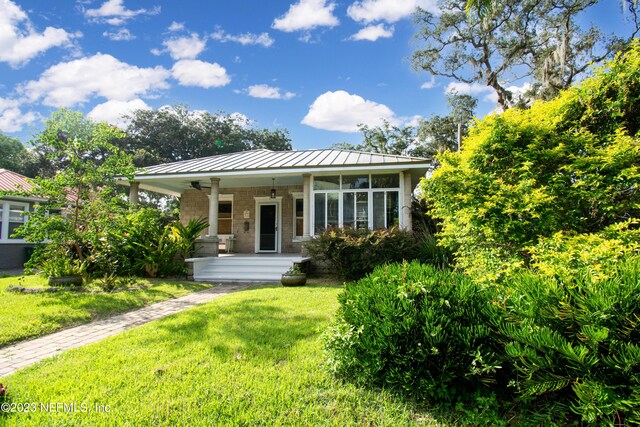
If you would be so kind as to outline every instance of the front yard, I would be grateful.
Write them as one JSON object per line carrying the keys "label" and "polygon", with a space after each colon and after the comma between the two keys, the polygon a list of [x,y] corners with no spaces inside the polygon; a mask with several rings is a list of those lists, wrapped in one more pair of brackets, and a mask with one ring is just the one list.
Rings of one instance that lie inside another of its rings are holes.
{"label": "front yard", "polygon": [[10,286],[20,286],[28,288],[46,288],[47,279],[40,276],[25,276],[21,278],[16,276],[0,278],[0,299],[2,303],[0,311],[0,348],[15,342],[51,333],[67,327],[85,323],[169,299],[178,297],[210,287],[212,285],[185,281],[161,279],[137,279],[135,284],[138,290],[129,290],[113,293],[82,291],[83,292],[63,291],[51,293],[26,294],[7,291]]}
{"label": "front yard", "polygon": [[239,292],[126,332],[89,346],[70,351],[4,378],[0,382],[9,386],[9,402],[35,404],[33,412],[0,413],[0,423],[9,426],[70,425],[78,426],[115,425],[143,426],[150,425],[180,426],[243,425],[440,425],[430,415],[385,391],[367,389],[338,381],[323,370],[324,357],[320,336],[338,305],[336,297],[343,287],[317,284],[300,288],[267,287]]}

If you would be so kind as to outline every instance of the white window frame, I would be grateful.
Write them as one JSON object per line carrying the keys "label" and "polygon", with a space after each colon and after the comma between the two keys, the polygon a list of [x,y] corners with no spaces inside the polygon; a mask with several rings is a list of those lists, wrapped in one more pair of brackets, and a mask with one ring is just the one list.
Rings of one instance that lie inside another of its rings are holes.
{"label": "white window frame", "polygon": [[[235,211],[234,195],[232,194],[219,194],[218,199],[219,203],[220,201],[231,202],[232,207],[231,212],[231,234],[228,235],[233,235],[234,229],[234,209]],[[218,220],[219,222],[219,217]],[[225,236],[227,235],[226,233]]]}
{"label": "white window frame", "polygon": [[[399,216],[398,221],[401,228],[403,225],[402,218],[402,214],[404,183],[403,172],[359,173],[354,171],[349,173],[329,173],[311,177],[310,211],[311,231],[314,236],[316,235],[315,218],[315,194],[338,193],[338,204],[339,208],[338,219],[338,226],[342,228],[344,226],[343,207],[343,193],[353,193],[364,192],[368,193],[368,224],[367,229],[373,230],[373,194],[376,192],[387,192],[394,191],[398,193],[398,214]],[[354,175],[368,175],[369,179],[369,189],[343,189],[342,176],[352,176]],[[386,188],[372,188],[372,178],[376,175],[390,175],[397,174],[399,186]],[[314,188],[315,179],[325,176],[335,176],[339,176],[340,184],[338,189],[316,190]],[[325,202],[325,222],[326,224],[327,207]],[[386,195],[385,193],[385,224],[386,222]]]}
{"label": "white window frame", "polygon": [[22,238],[21,239],[9,238],[9,230],[10,208],[11,205],[25,207],[24,213],[27,213],[23,217],[23,224],[27,222],[29,218],[28,214],[30,211],[30,204],[26,202],[22,202],[9,200],[0,200],[0,205],[2,205],[2,222],[1,227],[2,227],[0,239],[0,243],[26,243],[26,240]]}
{"label": "white window frame", "polygon": [[[299,242],[303,241],[304,229],[303,230],[303,235],[297,236],[296,233],[297,220],[298,218],[296,215],[296,201],[300,200],[304,203],[304,192],[292,192],[292,223],[292,242]],[[304,216],[300,218],[302,218],[303,222],[303,229],[304,227]]]}

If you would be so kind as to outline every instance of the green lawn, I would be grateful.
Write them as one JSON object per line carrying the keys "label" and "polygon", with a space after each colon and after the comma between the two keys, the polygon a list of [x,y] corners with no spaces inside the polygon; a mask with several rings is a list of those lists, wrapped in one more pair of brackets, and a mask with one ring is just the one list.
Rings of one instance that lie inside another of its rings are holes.
{"label": "green lawn", "polygon": [[[122,425],[135,426],[161,425],[165,426],[266,425],[316,426],[381,425],[442,425],[423,411],[385,391],[367,389],[339,382],[323,370],[324,357],[319,336],[338,306],[336,298],[341,286],[316,285],[297,288],[270,287],[248,290],[228,295],[209,303],[131,330],[92,345],[67,352],[0,380],[9,387],[10,401],[37,405],[35,413],[0,413],[0,423],[9,426],[71,425],[78,426]],[[46,412],[41,403],[57,408],[57,412]],[[64,405],[76,404],[76,412],[65,411]]]}
{"label": "green lawn", "polygon": [[68,326],[80,324],[147,305],[164,300],[178,297],[210,287],[210,285],[184,281],[166,280],[138,280],[136,285],[142,285],[143,289],[113,293],[99,293],[64,291],[53,293],[25,294],[6,291],[10,285],[19,285],[25,287],[46,287],[46,279],[40,276],[26,276],[20,279],[16,276],[0,278],[0,348],[14,342],[54,332]]}

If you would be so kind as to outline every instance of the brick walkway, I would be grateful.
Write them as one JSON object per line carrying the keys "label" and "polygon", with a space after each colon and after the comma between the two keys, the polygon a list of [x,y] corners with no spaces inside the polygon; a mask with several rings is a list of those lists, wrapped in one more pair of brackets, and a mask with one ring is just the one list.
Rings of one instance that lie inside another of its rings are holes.
{"label": "brick walkway", "polygon": [[161,302],[133,311],[118,315],[94,322],[67,329],[28,341],[22,342],[9,347],[0,349],[0,377],[8,375],[20,369],[67,350],[89,344],[129,329],[209,301],[225,294],[245,289],[251,286],[246,284],[225,284],[174,299]]}

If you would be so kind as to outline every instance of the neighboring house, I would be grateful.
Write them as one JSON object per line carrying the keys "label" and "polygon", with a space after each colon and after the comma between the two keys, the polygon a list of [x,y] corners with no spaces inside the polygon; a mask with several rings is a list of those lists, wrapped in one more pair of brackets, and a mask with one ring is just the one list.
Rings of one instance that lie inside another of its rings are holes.
{"label": "neighboring house", "polygon": [[180,220],[185,223],[192,218],[207,218],[210,226],[200,242],[201,256],[217,256],[220,249],[240,254],[294,254],[299,257],[302,251],[302,242],[326,227],[347,227],[376,229],[396,226],[406,229],[411,229],[411,195],[419,181],[431,168],[431,159],[332,149],[276,152],[265,150],[246,151],[147,167],[144,171],[136,174],[130,185],[130,201],[137,202],[139,188],[180,197]]}
{"label": "neighboring house", "polygon": [[[23,239],[12,237],[14,231],[28,220],[28,213],[33,209],[33,205],[44,200],[39,198],[8,195],[4,195],[0,200],[0,269],[10,269],[21,268],[27,260],[33,244],[28,243]],[[27,182],[27,178],[17,173],[4,169],[0,169],[0,192],[18,192],[32,189],[31,183]]]}

